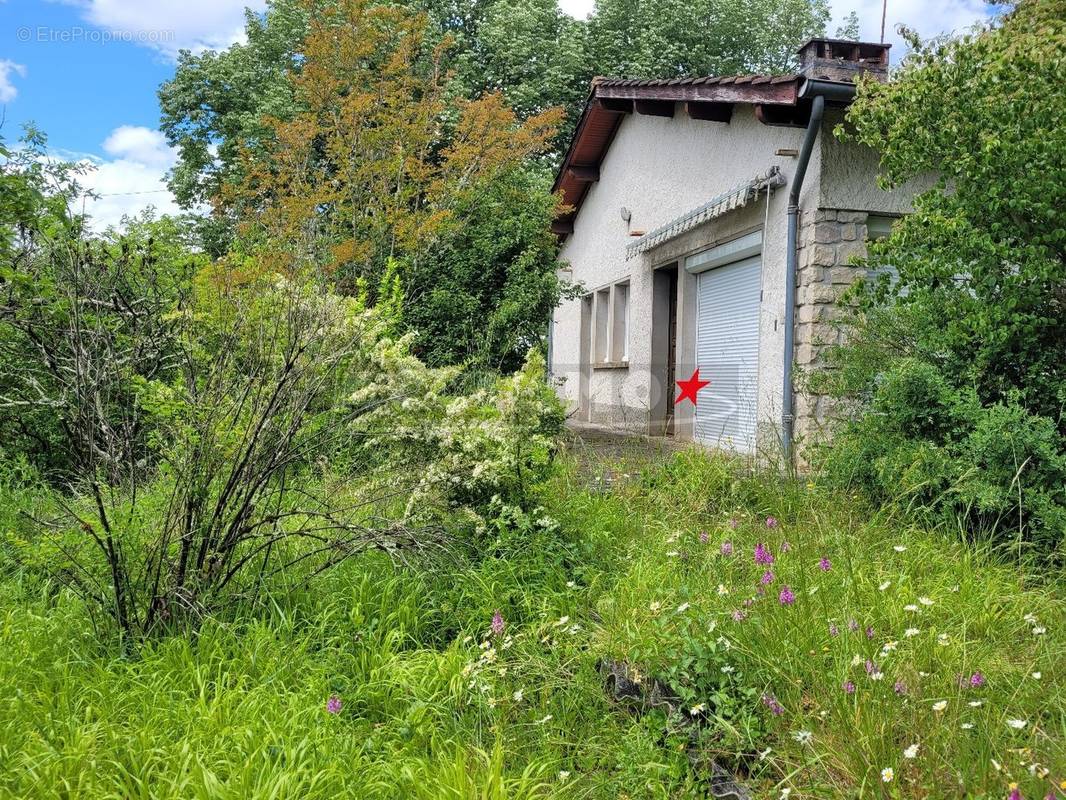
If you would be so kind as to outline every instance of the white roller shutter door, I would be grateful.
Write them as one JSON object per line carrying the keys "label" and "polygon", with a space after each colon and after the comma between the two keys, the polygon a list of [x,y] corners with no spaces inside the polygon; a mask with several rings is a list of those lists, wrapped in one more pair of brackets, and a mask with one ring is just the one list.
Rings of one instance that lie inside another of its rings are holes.
{"label": "white roller shutter door", "polygon": [[711,385],[700,391],[695,413],[696,437],[700,440],[723,448],[746,452],[754,452],[756,435],[761,275],[761,257],[753,256],[702,272],[698,275],[696,361],[702,379],[711,381]]}

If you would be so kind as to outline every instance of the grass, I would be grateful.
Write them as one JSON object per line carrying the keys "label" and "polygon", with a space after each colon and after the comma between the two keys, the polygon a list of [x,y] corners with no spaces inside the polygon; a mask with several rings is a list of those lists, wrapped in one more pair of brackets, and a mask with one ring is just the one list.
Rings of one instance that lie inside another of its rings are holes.
{"label": "grass", "polygon": [[[126,657],[93,636],[82,608],[65,592],[6,563],[0,587],[0,797],[231,798],[269,797],[664,798],[706,796],[706,785],[687,757],[692,746],[741,772],[757,796],[826,797],[1006,797],[1016,782],[1024,798],[1042,798],[1066,777],[1065,641],[1062,576],[1030,576],[1024,567],[996,562],[988,552],[808,485],[737,475],[735,463],[687,452],[646,463],[612,453],[610,488],[587,477],[605,466],[567,460],[540,493],[545,512],[560,522],[559,531],[512,532],[483,543],[479,557],[412,572],[372,555],[348,562],[306,592],[277,592],[256,612],[207,622],[196,637],[157,640]],[[672,707],[635,715],[606,696],[595,665],[602,658],[625,659],[646,675],[667,678],[681,697]],[[0,509],[0,525],[15,525],[12,508],[34,500],[8,492]],[[756,565],[751,555],[760,541],[775,555],[773,565]],[[490,635],[489,620],[498,608],[507,624],[502,636]],[[339,715],[325,711],[330,695],[343,703]],[[785,584],[796,597],[790,606],[778,601]],[[767,567],[774,578],[756,593]]]}

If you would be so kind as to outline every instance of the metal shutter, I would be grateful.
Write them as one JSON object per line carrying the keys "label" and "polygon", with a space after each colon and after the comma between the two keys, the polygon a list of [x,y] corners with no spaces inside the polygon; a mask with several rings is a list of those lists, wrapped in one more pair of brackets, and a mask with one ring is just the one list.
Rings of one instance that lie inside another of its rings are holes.
{"label": "metal shutter", "polygon": [[700,394],[695,413],[696,438],[724,448],[750,452],[754,451],[757,415],[757,394],[761,268],[761,258],[754,256],[698,274],[696,359],[701,378],[712,381]]}

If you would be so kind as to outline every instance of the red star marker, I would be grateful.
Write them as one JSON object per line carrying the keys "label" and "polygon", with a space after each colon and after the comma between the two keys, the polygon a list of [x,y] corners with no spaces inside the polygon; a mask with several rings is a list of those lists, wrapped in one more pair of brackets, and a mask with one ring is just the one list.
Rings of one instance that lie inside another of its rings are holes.
{"label": "red star marker", "polygon": [[676,381],[681,392],[675,401],[675,405],[687,398],[696,406],[697,401],[697,395],[698,391],[706,386],[710,385],[710,381],[700,380],[699,375],[699,368],[697,368],[690,379]]}

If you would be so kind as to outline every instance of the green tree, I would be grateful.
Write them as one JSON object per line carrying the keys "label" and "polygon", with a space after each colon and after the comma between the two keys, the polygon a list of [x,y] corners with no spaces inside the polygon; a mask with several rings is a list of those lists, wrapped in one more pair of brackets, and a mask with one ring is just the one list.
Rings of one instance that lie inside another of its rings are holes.
{"label": "green tree", "polygon": [[785,72],[794,66],[795,50],[809,37],[823,34],[829,17],[827,0],[757,0],[753,2],[728,0],[598,0],[595,13],[589,22],[589,43],[591,59],[597,74],[621,77],[667,78],[703,75],[727,75],[760,72]]}
{"label": "green tree", "polygon": [[861,480],[886,492],[917,477],[928,502],[986,527],[1028,530],[1052,545],[1066,539],[1066,267],[1066,129],[1061,122],[1066,100],[1066,8],[1063,0],[1022,1],[999,23],[978,34],[919,46],[890,83],[864,82],[842,134],[880,150],[883,182],[894,186],[918,176],[937,175],[934,187],[915,198],[915,212],[899,222],[888,241],[872,247],[868,265],[880,275],[898,274],[898,282],[884,277],[861,298],[853,343],[834,354],[843,369],[835,373],[836,389],[865,410],[843,438],[864,448]]}

